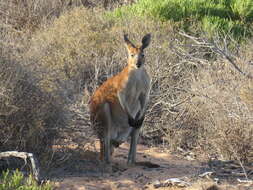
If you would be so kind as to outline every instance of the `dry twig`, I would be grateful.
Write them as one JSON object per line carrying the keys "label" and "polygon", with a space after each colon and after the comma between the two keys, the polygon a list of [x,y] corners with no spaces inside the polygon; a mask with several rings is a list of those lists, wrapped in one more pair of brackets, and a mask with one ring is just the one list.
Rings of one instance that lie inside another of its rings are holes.
{"label": "dry twig", "polygon": [[216,43],[209,42],[205,39],[201,38],[199,38],[192,36],[189,35],[184,32],[179,32],[179,34],[190,39],[195,43],[200,46],[203,47],[209,48],[211,50],[215,53],[217,53],[222,56],[226,58],[233,67],[240,73],[248,78],[253,79],[253,76],[249,73],[247,73],[241,70],[234,61],[234,60],[228,52],[227,48],[226,41],[224,42],[225,44],[225,49],[220,48],[218,44]]}

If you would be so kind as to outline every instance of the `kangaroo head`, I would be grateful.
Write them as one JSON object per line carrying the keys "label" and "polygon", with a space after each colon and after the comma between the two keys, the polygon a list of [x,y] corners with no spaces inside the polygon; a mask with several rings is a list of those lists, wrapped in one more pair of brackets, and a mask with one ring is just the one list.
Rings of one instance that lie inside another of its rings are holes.
{"label": "kangaroo head", "polygon": [[144,51],[143,51],[150,43],[151,38],[151,34],[148,34],[143,37],[142,41],[142,45],[140,46],[135,46],[128,38],[126,34],[124,35],[124,39],[128,52],[128,64],[137,68],[141,67],[144,63],[145,62],[145,58]]}

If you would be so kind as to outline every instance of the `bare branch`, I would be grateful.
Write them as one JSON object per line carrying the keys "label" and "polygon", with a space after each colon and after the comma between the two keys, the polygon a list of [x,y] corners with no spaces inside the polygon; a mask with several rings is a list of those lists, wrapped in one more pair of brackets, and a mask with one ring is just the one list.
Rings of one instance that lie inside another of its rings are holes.
{"label": "bare branch", "polygon": [[[253,77],[250,73],[246,73],[240,69],[231,57],[228,52],[227,48],[227,44],[228,43],[224,42],[225,46],[225,50],[223,50],[219,47],[217,43],[212,43],[207,41],[206,39],[194,37],[195,36],[191,36],[183,32],[179,32],[179,34],[190,39],[195,43],[204,47],[210,48],[213,52],[217,53],[226,58],[233,67],[240,73],[248,78],[253,79]],[[224,41],[226,41],[225,38]]]}

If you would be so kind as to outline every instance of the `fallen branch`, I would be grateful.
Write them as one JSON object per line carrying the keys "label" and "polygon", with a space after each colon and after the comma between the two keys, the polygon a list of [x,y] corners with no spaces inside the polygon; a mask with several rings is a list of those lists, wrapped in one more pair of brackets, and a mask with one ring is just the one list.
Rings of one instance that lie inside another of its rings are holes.
{"label": "fallen branch", "polygon": [[26,165],[27,163],[27,159],[31,159],[30,160],[32,167],[32,172],[34,177],[37,182],[40,182],[40,179],[39,166],[38,162],[34,155],[31,153],[24,152],[12,151],[8,151],[4,152],[1,152],[0,155],[0,159],[5,158],[11,157],[15,157],[23,159],[25,162]]}

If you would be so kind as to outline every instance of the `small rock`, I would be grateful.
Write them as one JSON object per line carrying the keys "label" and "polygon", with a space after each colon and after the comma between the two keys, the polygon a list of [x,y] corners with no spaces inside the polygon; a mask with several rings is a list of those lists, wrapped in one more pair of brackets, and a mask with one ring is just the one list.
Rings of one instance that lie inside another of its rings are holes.
{"label": "small rock", "polygon": [[166,186],[172,185],[175,186],[181,187],[185,187],[190,185],[190,183],[184,181],[178,178],[170,178],[166,180],[165,179],[164,184],[166,184]]}
{"label": "small rock", "polygon": [[128,187],[130,186],[128,184],[120,183],[118,185],[117,183],[117,188],[121,188]]}
{"label": "small rock", "polygon": [[210,171],[209,172],[205,172],[199,175],[199,177],[209,177],[215,173]]}
{"label": "small rock", "polygon": [[153,183],[154,188],[158,188],[162,186],[162,183],[158,180],[157,180],[154,182]]}
{"label": "small rock", "polygon": [[192,157],[193,156],[187,155],[186,158],[187,160],[192,161],[196,159]]}

